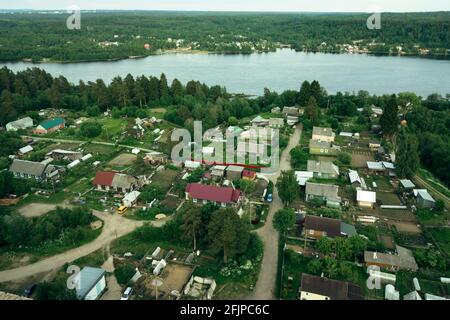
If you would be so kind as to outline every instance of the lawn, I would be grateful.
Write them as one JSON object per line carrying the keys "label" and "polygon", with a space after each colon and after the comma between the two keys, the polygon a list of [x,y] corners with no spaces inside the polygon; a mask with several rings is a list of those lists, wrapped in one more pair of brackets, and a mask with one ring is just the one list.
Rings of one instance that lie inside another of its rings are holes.
{"label": "lawn", "polygon": [[427,233],[429,233],[437,243],[440,249],[448,255],[449,253],[450,255],[450,229],[446,228],[431,228],[427,229]]}

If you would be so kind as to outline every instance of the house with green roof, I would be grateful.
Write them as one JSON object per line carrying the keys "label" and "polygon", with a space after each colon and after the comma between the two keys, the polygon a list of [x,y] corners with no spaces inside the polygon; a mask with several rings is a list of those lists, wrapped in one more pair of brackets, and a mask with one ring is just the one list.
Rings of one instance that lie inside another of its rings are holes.
{"label": "house with green roof", "polygon": [[50,119],[46,120],[39,124],[35,130],[34,131],[35,134],[45,134],[50,133],[56,131],[65,127],[65,120],[62,118],[53,118],[55,119]]}

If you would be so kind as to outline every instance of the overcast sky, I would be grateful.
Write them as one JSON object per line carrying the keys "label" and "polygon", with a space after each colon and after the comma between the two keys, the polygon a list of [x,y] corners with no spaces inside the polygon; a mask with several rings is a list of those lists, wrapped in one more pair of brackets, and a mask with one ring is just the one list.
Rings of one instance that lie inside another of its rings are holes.
{"label": "overcast sky", "polygon": [[450,0],[197,0],[195,1],[183,0],[75,0],[0,0],[0,9],[65,9],[72,5],[76,5],[83,9],[125,9],[130,10],[134,9],[157,10],[191,10],[214,11],[302,11],[325,12],[372,12],[375,8],[379,8],[379,11],[396,12],[435,11],[450,11]]}

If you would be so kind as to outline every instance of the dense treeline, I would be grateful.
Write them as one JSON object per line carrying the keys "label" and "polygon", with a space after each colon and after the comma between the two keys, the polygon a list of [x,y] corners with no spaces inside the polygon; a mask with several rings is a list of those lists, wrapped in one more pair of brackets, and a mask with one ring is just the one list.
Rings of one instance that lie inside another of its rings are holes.
{"label": "dense treeline", "polygon": [[8,246],[15,248],[21,246],[35,248],[40,246],[47,242],[53,241],[68,242],[75,244],[83,240],[86,236],[86,228],[94,219],[92,212],[83,208],[68,209],[64,208],[57,208],[56,210],[45,215],[45,216],[29,219],[17,214],[7,214],[0,217],[0,246]]}
{"label": "dense treeline", "polygon": [[[38,119],[37,110],[50,107],[67,109],[75,111],[83,111],[89,116],[96,116],[109,109],[114,117],[145,117],[147,108],[166,107],[165,120],[192,130],[194,120],[202,120],[204,129],[212,128],[220,124],[237,125],[237,120],[264,112],[270,112],[272,108],[295,105],[305,107],[305,130],[325,119],[333,129],[358,132],[369,129],[372,122],[370,106],[374,105],[385,109],[385,114],[380,120],[386,135],[393,137],[398,131],[398,123],[402,118],[408,121],[408,137],[419,138],[421,163],[449,185],[450,160],[449,133],[450,122],[449,118],[450,106],[449,98],[434,94],[425,99],[417,96],[413,93],[401,93],[396,96],[388,95],[374,96],[363,90],[355,94],[339,92],[330,96],[317,81],[305,82],[299,86],[299,90],[289,90],[279,93],[265,89],[262,96],[253,98],[227,93],[225,88],[218,86],[208,86],[197,81],[190,81],[185,85],[175,78],[170,85],[163,73],[160,78],[143,76],[135,77],[128,75],[124,78],[116,76],[108,86],[100,79],[94,82],[71,84],[62,76],[55,78],[44,71],[37,68],[15,73],[3,67],[0,71],[0,111],[3,116],[0,120],[1,126],[25,114]],[[21,143],[15,134],[1,133],[0,138],[3,145],[2,156],[13,153]],[[86,124],[85,134],[93,137],[99,134],[95,122]],[[356,120],[352,128],[344,128],[342,123],[355,116]]]}
{"label": "dense treeline", "polygon": [[[55,61],[85,61],[115,59],[153,54],[157,49],[173,49],[177,47],[176,41],[168,41],[168,39],[184,39],[180,45],[213,52],[232,53],[250,53],[255,51],[266,52],[274,49],[278,43],[291,45],[294,49],[315,51],[338,52],[340,44],[352,44],[355,40],[359,45],[368,46],[373,53],[397,52],[396,47],[400,45],[407,54],[419,54],[419,48],[429,48],[431,55],[448,55],[450,39],[450,12],[432,13],[382,14],[382,30],[368,30],[366,26],[367,14],[283,14],[243,13],[189,13],[147,12],[104,12],[92,13],[82,12],[82,30],[71,31],[66,28],[66,21],[68,14],[48,14],[28,13],[0,14],[0,61],[30,59],[37,61],[48,59]],[[120,43],[103,48],[99,43],[106,41]],[[146,42],[152,46],[150,50],[143,49]]]}

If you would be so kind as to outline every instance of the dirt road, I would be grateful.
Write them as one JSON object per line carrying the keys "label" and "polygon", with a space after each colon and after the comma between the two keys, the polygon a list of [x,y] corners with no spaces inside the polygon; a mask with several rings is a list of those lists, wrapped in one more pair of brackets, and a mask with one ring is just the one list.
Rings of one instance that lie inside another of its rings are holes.
{"label": "dirt road", "polygon": [[[265,225],[260,229],[256,231],[264,243],[264,254],[258,279],[252,295],[247,299],[256,300],[271,300],[275,298],[275,294],[278,263],[278,254],[279,240],[278,233],[273,226],[273,217],[276,212],[284,207],[278,195],[278,193],[275,186],[273,194],[273,199]],[[269,179],[275,184],[277,179],[282,171],[290,170],[291,169],[289,152],[295,147],[298,146],[301,136],[303,126],[299,125],[291,137],[287,148],[283,152],[280,161],[280,168],[278,172],[270,176]]]}
{"label": "dirt road", "polygon": [[[125,218],[119,215],[102,212],[98,211],[94,211],[94,215],[104,222],[103,230],[99,237],[87,244],[60,254],[47,258],[32,264],[17,268],[3,271],[0,272],[0,282],[14,281],[40,273],[51,271],[62,267],[65,263],[69,263],[104,247],[109,245],[112,241],[133,231],[144,224],[144,222],[131,220]],[[152,223],[157,227],[161,226],[166,222],[158,222],[160,221]]]}

